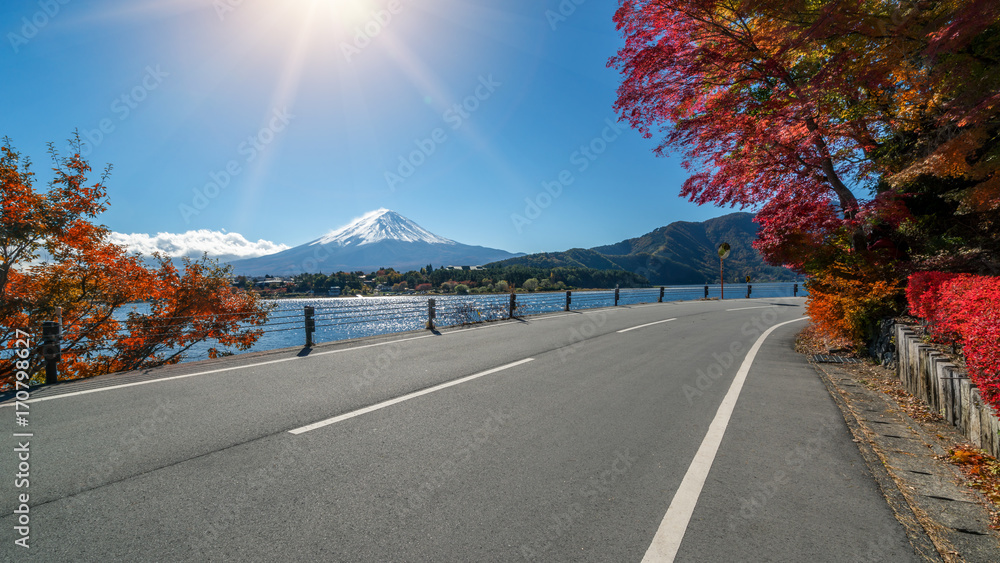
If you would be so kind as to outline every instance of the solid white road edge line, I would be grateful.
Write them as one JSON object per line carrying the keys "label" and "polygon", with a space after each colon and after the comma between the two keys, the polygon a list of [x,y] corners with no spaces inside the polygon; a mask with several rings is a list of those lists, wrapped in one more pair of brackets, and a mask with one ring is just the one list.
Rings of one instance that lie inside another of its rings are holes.
{"label": "solid white road edge line", "polygon": [[298,435],[313,430],[330,425],[412,399],[488,375],[524,364],[533,361],[534,357],[521,360],[438,385],[366,407],[289,431],[289,433]]}
{"label": "solid white road edge line", "polygon": [[[72,397],[113,390],[149,384],[165,382],[199,376],[251,368],[333,354],[387,345],[421,339],[434,337],[436,335],[424,335],[415,337],[395,340],[322,352],[314,353],[307,356],[285,358],[263,362],[168,377],[152,379],[143,381],[60,394],[23,401],[22,404],[26,404]],[[506,325],[497,325],[469,328],[445,333],[445,335],[456,335]],[[0,404],[0,408],[15,406],[15,401]],[[591,311],[582,311],[583,314],[589,314]]]}
{"label": "solid white road edge line", "polygon": [[623,333],[642,328],[655,325],[672,321],[676,320],[676,318],[671,318],[669,319],[663,320],[645,324],[617,331],[619,333]]}
{"label": "solid white road edge line", "polygon": [[529,320],[532,322],[564,317],[571,316],[576,316],[580,313],[565,313],[563,314],[548,315],[532,319]]}
{"label": "solid white road edge line", "polygon": [[710,426],[706,435],[687,471],[642,561],[644,563],[669,563],[674,561],[709,472],[716,456],[733,411],[753,361],[766,338],[776,329],[788,324],[809,319],[805,317],[784,322],[774,326],[765,331],[752,346],[740,367]]}
{"label": "solid white road edge line", "polygon": [[[432,337],[435,335],[425,335],[416,337],[395,340],[317,353],[306,356],[299,356],[256,363],[168,377],[153,379],[125,384],[117,385],[61,394],[28,400],[22,403],[34,403],[83,395],[137,386],[170,381],[198,376],[263,366],[330,354],[381,346]],[[14,406],[14,402],[0,405],[0,408]]]}
{"label": "solid white road edge line", "polygon": [[[401,339],[322,352],[314,353],[307,356],[299,356],[257,363],[205,371],[175,376],[153,379],[125,384],[104,387],[37,398],[21,402],[26,404],[72,397],[137,386],[171,381],[181,379],[274,364],[351,351],[433,337],[436,335],[424,335],[415,337]],[[463,329],[446,333],[446,335],[461,334],[483,329],[492,328],[505,325],[493,325]],[[0,408],[15,406],[15,401],[0,404]]]}
{"label": "solid white road edge line", "polygon": [[734,311],[738,311],[754,309],[769,308],[773,307],[773,305],[770,305],[766,306],[761,306],[749,307],[730,309],[726,309],[727,312]]}
{"label": "solid white road edge line", "polygon": [[[305,359],[324,355],[333,354],[415,340],[434,337],[434,335],[424,335],[415,337],[396,340],[329,351],[315,353],[307,356],[285,358],[263,362],[168,377],[152,379],[143,381],[66,393],[33,399],[21,403],[27,404],[72,397],[125,388],[218,373]],[[445,334],[461,334],[487,328],[492,328],[505,325],[495,325],[465,329]],[[15,407],[15,401],[0,404],[0,408]],[[584,310],[584,315],[602,311]]]}

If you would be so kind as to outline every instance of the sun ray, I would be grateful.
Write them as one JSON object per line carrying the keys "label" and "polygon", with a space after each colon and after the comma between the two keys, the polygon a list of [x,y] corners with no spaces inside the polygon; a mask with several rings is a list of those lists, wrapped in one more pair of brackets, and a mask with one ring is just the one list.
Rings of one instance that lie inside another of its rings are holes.
{"label": "sun ray", "polygon": [[[284,62],[281,75],[272,94],[270,106],[264,109],[261,124],[261,128],[268,127],[276,112],[286,111],[293,107],[300,86],[304,67],[309,55],[310,38],[313,31],[312,18],[315,14],[316,6],[313,1],[305,18],[301,21],[295,41],[289,49]],[[267,176],[277,146],[270,146],[267,150],[261,151],[256,161],[250,164],[250,174],[243,188],[238,217],[245,218],[253,216],[251,208],[259,204],[261,195],[264,189],[264,180]],[[274,135],[272,143],[280,143],[280,135]],[[241,229],[246,227],[239,225]]]}
{"label": "sun ray", "polygon": [[410,82],[431,97],[432,101],[440,111],[444,111],[453,102],[452,97],[445,89],[429,67],[424,62],[413,55],[412,51],[393,37],[387,36],[382,39],[386,52],[395,64],[397,69],[409,78]]}

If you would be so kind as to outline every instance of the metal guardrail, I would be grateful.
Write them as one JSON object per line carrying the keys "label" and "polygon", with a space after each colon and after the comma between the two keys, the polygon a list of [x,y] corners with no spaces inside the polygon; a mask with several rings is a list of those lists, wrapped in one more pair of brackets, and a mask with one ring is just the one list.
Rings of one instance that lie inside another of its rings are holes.
{"label": "metal guardrail", "polygon": [[[673,297],[685,296],[689,298],[700,286],[672,287],[664,286],[644,289],[572,291],[544,293],[482,296],[473,299],[455,297],[429,298],[426,306],[409,304],[364,315],[364,305],[353,305],[341,308],[333,307],[337,312],[328,314],[326,324],[316,325],[310,312],[306,312],[306,347],[312,346],[316,326],[332,326],[370,322],[425,312],[420,320],[426,320],[424,327],[432,330],[438,327],[453,326],[511,319],[529,315],[552,312],[669,301]],[[740,298],[798,296],[801,284],[789,282],[755,284],[727,284]],[[700,285],[703,300],[722,296],[722,285]]]}
{"label": "metal guardrail", "polygon": [[[428,329],[511,319],[550,312],[580,310],[676,300],[688,300],[722,298],[722,286],[716,285],[622,289],[486,295],[465,298],[448,296],[431,298],[424,304],[408,302],[374,308],[363,302],[332,306],[305,306],[301,315],[287,310],[272,318],[260,329],[262,333],[304,331],[306,348],[316,345],[315,335],[318,328],[381,323],[400,320],[411,321],[409,327],[396,330],[412,330],[423,326]],[[725,284],[741,298],[799,296],[800,283],[780,282],[755,284]],[[42,350],[49,382],[55,382],[58,362],[61,358],[61,344],[62,326],[55,322],[45,322],[43,329]],[[190,322],[198,317],[179,317],[173,320]],[[165,328],[178,329],[178,325]]]}

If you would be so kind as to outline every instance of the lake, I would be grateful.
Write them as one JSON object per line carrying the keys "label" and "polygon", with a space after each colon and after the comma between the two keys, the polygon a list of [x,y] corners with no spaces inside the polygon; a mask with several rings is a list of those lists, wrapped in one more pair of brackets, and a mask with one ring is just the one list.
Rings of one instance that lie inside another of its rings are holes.
{"label": "lake", "polygon": [[[314,307],[316,328],[313,342],[320,343],[423,329],[427,321],[428,299],[435,298],[437,314],[436,325],[440,327],[508,318],[509,295],[411,295],[354,298],[332,297],[274,300],[265,302],[274,307],[262,336],[250,351],[260,351],[305,345],[304,307]],[[565,307],[565,292],[517,294],[517,316],[560,311]],[[571,306],[573,310],[614,306],[614,290],[573,291]],[[660,291],[658,287],[647,289],[621,289],[619,305],[657,302]],[[793,283],[762,283],[752,285],[754,298],[791,297],[793,292]],[[704,285],[665,287],[664,301],[684,301],[704,298]],[[206,359],[208,350],[215,343],[201,343],[190,351],[185,361]],[[726,299],[744,298],[746,294],[746,284],[726,284]],[[719,298],[719,285],[709,285],[709,298]],[[800,296],[807,294],[801,282],[798,286]]]}

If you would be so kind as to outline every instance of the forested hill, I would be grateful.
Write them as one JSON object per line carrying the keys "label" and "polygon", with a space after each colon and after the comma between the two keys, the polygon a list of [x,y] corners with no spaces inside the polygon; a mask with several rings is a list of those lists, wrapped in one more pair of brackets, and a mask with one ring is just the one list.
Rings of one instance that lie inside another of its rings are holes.
{"label": "forested hill", "polygon": [[717,283],[719,278],[719,260],[716,248],[721,242],[728,242],[732,248],[731,254],[725,261],[726,281],[744,281],[748,274],[754,281],[785,281],[794,279],[795,274],[784,268],[767,265],[752,245],[759,227],[752,220],[754,214],[739,212],[700,222],[675,222],[638,237],[614,244],[587,249],[572,249],[562,252],[551,252],[527,255],[498,262],[493,265],[521,265],[543,268],[565,267],[626,270],[644,276],[653,284],[678,284]]}

